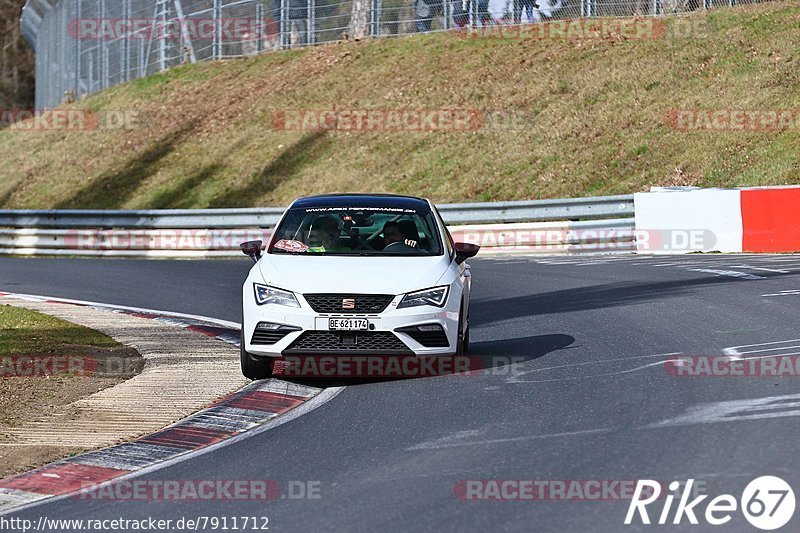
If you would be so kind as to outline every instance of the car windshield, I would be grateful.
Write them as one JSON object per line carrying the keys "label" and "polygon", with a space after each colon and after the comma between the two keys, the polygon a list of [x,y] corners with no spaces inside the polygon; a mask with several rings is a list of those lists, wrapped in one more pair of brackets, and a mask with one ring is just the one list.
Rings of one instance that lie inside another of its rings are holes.
{"label": "car windshield", "polygon": [[290,209],[276,230],[268,253],[279,254],[328,255],[394,255],[419,256],[442,255],[442,246],[433,214],[429,209],[424,212],[414,209],[390,207],[334,207],[317,206]]}

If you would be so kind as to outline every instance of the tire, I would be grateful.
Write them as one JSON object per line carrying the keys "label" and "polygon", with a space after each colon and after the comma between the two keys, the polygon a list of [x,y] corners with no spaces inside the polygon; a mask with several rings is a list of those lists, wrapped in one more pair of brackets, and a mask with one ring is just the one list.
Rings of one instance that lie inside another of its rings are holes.
{"label": "tire", "polygon": [[[468,352],[469,346],[469,317],[464,315],[464,305],[462,304],[459,319],[456,350],[455,355],[460,356],[464,355]],[[464,322],[466,319],[466,329],[464,329]]]}
{"label": "tire", "polygon": [[470,330],[469,317],[467,314],[466,321],[466,329],[463,336],[462,344],[462,348],[463,354],[469,354],[470,334]]}
{"label": "tire", "polygon": [[248,379],[255,380],[265,379],[271,377],[273,373],[273,369],[275,360],[272,357],[267,360],[255,360],[245,349],[244,334],[242,330],[240,334],[240,361],[242,374]]}

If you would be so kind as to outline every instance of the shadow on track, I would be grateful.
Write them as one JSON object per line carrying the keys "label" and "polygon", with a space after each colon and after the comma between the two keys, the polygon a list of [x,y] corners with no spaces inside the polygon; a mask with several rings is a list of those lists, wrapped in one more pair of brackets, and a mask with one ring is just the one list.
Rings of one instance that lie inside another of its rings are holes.
{"label": "shadow on track", "polygon": [[[532,316],[600,309],[642,303],[689,294],[704,287],[734,283],[745,283],[746,280],[729,277],[716,276],[690,279],[639,283],[625,282],[611,283],[594,286],[585,286],[537,294],[532,294],[500,299],[484,299],[476,301],[477,305],[473,305],[471,313],[472,324],[482,326],[506,320]],[[759,276],[766,278],[788,275],[759,272]]]}
{"label": "shadow on track", "polygon": [[[312,357],[291,357],[281,358],[290,365],[277,364],[275,378],[316,387],[352,386],[411,379],[427,379],[451,375],[479,374],[483,372],[490,372],[513,364],[524,363],[540,358],[550,353],[570,346],[575,340],[573,336],[562,334],[523,337],[499,341],[489,341],[473,343],[468,354],[463,356],[373,356],[362,354]],[[348,361],[344,368],[337,366],[339,361]],[[354,361],[362,363],[359,371],[356,367]],[[429,361],[428,366],[419,361]],[[372,368],[370,362],[376,364]],[[411,364],[405,365],[406,360]]]}

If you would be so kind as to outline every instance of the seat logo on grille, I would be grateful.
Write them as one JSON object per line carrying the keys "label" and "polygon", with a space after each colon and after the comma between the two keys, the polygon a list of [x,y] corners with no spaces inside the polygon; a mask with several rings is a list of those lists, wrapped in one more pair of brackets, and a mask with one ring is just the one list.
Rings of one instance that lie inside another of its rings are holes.
{"label": "seat logo on grille", "polygon": [[355,309],[356,305],[355,299],[353,298],[344,298],[342,301],[342,309],[350,310]]}

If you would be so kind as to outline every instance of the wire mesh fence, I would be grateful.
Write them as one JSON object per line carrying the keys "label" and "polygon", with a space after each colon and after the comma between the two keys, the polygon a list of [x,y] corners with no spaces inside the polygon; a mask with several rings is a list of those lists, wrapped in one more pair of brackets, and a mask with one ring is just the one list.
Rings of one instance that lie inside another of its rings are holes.
{"label": "wire mesh fence", "polygon": [[742,4],[757,3],[761,0],[28,0],[22,15],[23,33],[36,51],[36,108],[42,110],[132,79],[146,76],[183,63],[252,55],[264,52],[343,40],[459,29],[483,29],[592,17],[622,17],[664,15]]}

